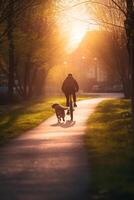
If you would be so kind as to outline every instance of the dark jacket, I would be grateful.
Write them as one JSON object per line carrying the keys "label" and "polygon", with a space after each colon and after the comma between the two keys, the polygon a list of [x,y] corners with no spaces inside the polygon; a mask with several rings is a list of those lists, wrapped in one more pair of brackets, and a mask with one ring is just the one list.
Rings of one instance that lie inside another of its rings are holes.
{"label": "dark jacket", "polygon": [[64,81],[62,85],[62,91],[65,93],[76,92],[80,89],[79,88],[77,81],[72,77],[67,77]]}

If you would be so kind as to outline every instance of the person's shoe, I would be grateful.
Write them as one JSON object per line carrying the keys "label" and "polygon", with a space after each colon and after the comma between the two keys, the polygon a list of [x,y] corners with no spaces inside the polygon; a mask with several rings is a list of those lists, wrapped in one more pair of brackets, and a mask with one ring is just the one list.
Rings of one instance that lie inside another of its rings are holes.
{"label": "person's shoe", "polygon": [[74,107],[77,107],[77,105],[78,104],[74,103]]}

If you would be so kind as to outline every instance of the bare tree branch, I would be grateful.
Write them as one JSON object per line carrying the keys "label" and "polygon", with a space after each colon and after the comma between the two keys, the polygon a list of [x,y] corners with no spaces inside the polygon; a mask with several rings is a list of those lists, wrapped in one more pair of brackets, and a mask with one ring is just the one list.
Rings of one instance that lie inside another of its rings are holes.
{"label": "bare tree branch", "polygon": [[121,7],[115,0],[111,0],[119,9],[126,17],[127,15],[127,14]]}

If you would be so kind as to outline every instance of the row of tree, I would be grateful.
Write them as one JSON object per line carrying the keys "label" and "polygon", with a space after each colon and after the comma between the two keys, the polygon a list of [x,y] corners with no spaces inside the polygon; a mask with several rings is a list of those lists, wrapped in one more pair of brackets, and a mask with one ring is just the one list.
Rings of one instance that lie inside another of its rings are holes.
{"label": "row of tree", "polygon": [[[88,1],[90,6],[90,11],[95,17],[95,19],[98,23],[103,31],[110,33],[111,40],[110,44],[105,44],[102,47],[101,55],[104,51],[105,47],[109,45],[111,49],[112,53],[112,61],[114,61],[114,64],[112,66],[113,70],[118,73],[123,84],[125,97],[127,98],[131,98],[132,111],[133,115],[133,125],[134,123],[134,0],[109,0],[105,1],[100,0],[96,1]],[[105,56],[101,56],[106,62],[111,62],[110,58],[107,59]],[[110,66],[110,63],[109,64],[108,66]],[[107,39],[106,42],[108,41]]]}
{"label": "row of tree", "polygon": [[27,0],[22,1],[20,0],[4,0],[0,2],[0,28],[1,32],[0,37],[1,44],[0,49],[1,56],[0,67],[1,74],[5,74],[8,84],[8,99],[11,103],[15,92],[23,99],[27,99],[34,96],[42,93],[43,88],[48,72],[53,65],[58,61],[58,59],[62,54],[64,50],[62,37],[56,24],[56,6],[55,1],[51,0],[44,1],[42,0],[36,0],[38,1],[31,0],[27,1]]}
{"label": "row of tree", "polygon": [[[61,13],[64,10],[61,5],[64,5],[64,1],[60,1],[46,0],[47,1],[39,0],[36,1],[32,0],[1,0],[0,3],[0,57],[0,71],[6,75],[8,82],[8,91],[9,101],[11,101],[13,97],[14,91],[18,93],[21,98],[26,99],[41,93],[48,73],[51,67],[55,65],[57,61],[64,53],[64,46],[63,39],[56,24],[57,7]],[[75,6],[86,3],[87,8],[89,4],[90,13],[95,17],[95,21],[99,24],[102,31],[106,33],[103,40],[109,41],[107,37],[111,38],[109,46],[105,43],[100,52],[100,58],[104,60],[110,68],[118,73],[123,84],[125,96],[131,98],[132,106],[132,113],[134,113],[134,0],[112,0],[82,1],[78,0],[78,4],[74,5]],[[105,49],[109,49],[112,53],[112,58],[105,57],[106,53]]]}
{"label": "row of tree", "polygon": [[118,74],[121,81],[123,85],[125,97],[131,99],[132,110],[133,116],[133,125],[134,123],[134,0],[101,0],[93,1],[95,0],[81,1],[78,0],[74,6],[80,6],[81,4],[85,4],[89,10],[90,16],[94,16],[93,21],[98,24],[100,29],[103,33],[105,37],[102,37],[101,48],[97,56],[106,63],[107,67],[112,71]]}

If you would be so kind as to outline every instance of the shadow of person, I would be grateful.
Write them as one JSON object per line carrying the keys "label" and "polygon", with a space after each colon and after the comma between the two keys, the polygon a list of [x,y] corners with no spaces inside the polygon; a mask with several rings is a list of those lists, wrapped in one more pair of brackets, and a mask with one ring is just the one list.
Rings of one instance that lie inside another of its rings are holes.
{"label": "shadow of person", "polygon": [[64,123],[62,123],[59,125],[63,128],[68,128],[74,126],[76,122],[74,121],[68,120]]}
{"label": "shadow of person", "polygon": [[63,123],[64,122],[60,123],[62,122],[58,122],[54,124],[51,124],[51,126],[56,127],[57,126],[61,126]]}
{"label": "shadow of person", "polygon": [[58,122],[54,124],[51,124],[51,126],[59,126],[63,128],[68,128],[75,125],[76,122],[74,121],[68,120],[65,122]]}
{"label": "shadow of person", "polygon": [[59,126],[63,128],[68,128],[74,126],[76,122],[74,121],[68,120],[65,122],[58,122],[54,124],[52,124],[50,125],[54,127]]}

